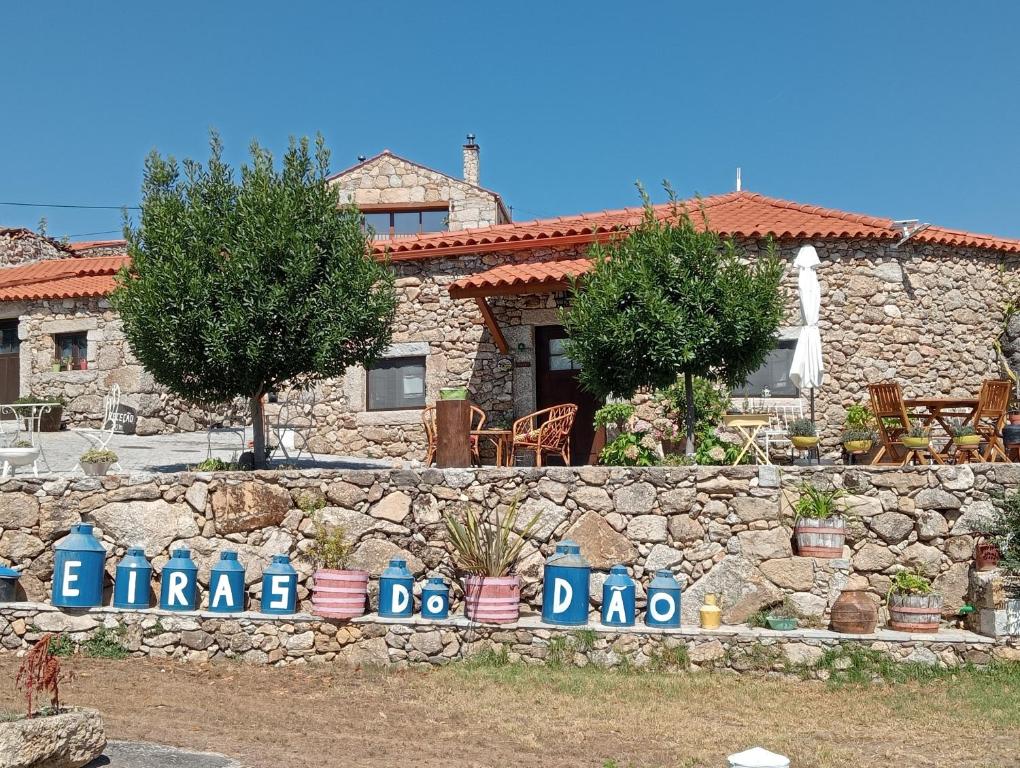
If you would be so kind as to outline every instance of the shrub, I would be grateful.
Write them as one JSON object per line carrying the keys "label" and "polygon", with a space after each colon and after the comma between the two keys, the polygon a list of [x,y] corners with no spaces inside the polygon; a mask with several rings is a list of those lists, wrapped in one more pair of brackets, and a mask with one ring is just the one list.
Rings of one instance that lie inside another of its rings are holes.
{"label": "shrub", "polygon": [[870,429],[873,423],[873,414],[868,406],[861,404],[855,404],[848,407],[846,411],[845,422],[847,428],[853,430]]}
{"label": "shrub", "polygon": [[608,403],[597,410],[594,417],[594,425],[596,429],[603,428],[610,425],[615,425],[618,429],[623,430],[626,423],[635,413],[635,408],[632,404],[626,403]]}
{"label": "shrub", "polygon": [[50,645],[53,635],[45,632],[35,643],[25,656],[16,674],[15,687],[25,695],[27,706],[27,715],[30,719],[37,713],[33,708],[33,700],[40,694],[48,692],[50,696],[51,707],[59,711],[59,683],[66,679],[62,673],[60,663],[51,650]]}
{"label": "shrub", "polygon": [[626,432],[619,435],[607,444],[600,454],[600,464],[616,466],[651,466],[658,463],[658,455],[654,449],[654,440],[649,440],[647,434],[642,432]]}
{"label": "shrub", "polygon": [[917,571],[906,569],[896,573],[892,580],[887,596],[900,595],[922,596],[932,594],[934,590],[932,583],[927,577]]}
{"label": "shrub", "polygon": [[793,505],[796,519],[825,519],[840,515],[844,510],[846,504],[842,501],[846,495],[844,490],[836,488],[830,488],[820,489],[806,482],[798,486],[799,497]]}
{"label": "shrub", "polygon": [[874,441],[874,432],[866,428],[849,428],[844,430],[841,436],[841,442],[846,443],[851,442]]}
{"label": "shrub", "polygon": [[347,538],[345,529],[341,526],[330,526],[325,524],[319,515],[314,520],[314,536],[313,543],[308,551],[313,560],[320,568],[332,570],[342,570],[347,567],[353,547],[351,543]]}
{"label": "shrub", "polygon": [[111,450],[97,449],[91,449],[81,454],[80,461],[83,463],[94,463],[98,464],[109,463],[114,463],[118,461],[118,457],[116,453]]}
{"label": "shrub", "polygon": [[990,541],[996,545],[1000,553],[999,566],[1009,573],[1020,574],[1020,490],[1016,490],[995,499],[995,511],[991,523],[983,528],[982,532]]}
{"label": "shrub", "polygon": [[802,418],[793,420],[789,423],[788,429],[790,436],[805,437],[813,437],[817,435],[817,431],[815,423],[809,419]]}

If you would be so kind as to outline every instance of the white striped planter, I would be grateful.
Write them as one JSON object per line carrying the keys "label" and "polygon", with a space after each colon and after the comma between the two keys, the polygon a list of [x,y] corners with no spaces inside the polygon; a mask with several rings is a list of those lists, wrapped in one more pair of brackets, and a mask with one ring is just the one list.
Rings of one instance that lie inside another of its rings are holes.
{"label": "white striped planter", "polygon": [[366,609],[369,574],[365,571],[353,570],[319,569],[315,571],[312,592],[313,613],[326,618],[349,619],[364,615]]}
{"label": "white striped planter", "polygon": [[487,577],[470,575],[465,578],[465,613],[468,619],[482,623],[502,624],[516,622],[519,617],[520,593],[520,584],[518,575],[503,577]]}
{"label": "white striped planter", "polygon": [[795,525],[795,531],[798,554],[803,557],[812,557],[830,559],[842,558],[846,534],[845,519],[839,516],[834,516],[829,518],[820,519],[802,518],[798,519]]}
{"label": "white striped planter", "polygon": [[888,599],[889,621],[889,627],[897,631],[933,633],[938,631],[941,623],[941,615],[943,600],[941,595],[913,595],[891,594]]}

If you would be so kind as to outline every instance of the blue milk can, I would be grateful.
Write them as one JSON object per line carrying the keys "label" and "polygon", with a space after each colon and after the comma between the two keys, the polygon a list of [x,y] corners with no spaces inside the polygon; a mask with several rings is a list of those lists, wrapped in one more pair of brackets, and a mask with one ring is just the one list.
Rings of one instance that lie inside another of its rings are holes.
{"label": "blue milk can", "polygon": [[17,583],[21,574],[14,569],[0,565],[0,603],[11,603],[16,602]]}
{"label": "blue milk can", "polygon": [[92,532],[94,527],[90,524],[79,523],[72,526],[70,534],[55,546],[52,602],[54,606],[76,608],[101,606],[103,594],[104,568],[106,552],[102,545]]}
{"label": "blue milk can", "polygon": [[679,627],[681,622],[681,587],[669,569],[662,569],[657,571],[649,587],[647,595],[647,609],[645,619],[646,625],[654,627],[671,628]]}
{"label": "blue milk can", "polygon": [[413,576],[407,568],[405,559],[394,558],[390,560],[389,566],[384,571],[380,578],[379,603],[378,615],[383,618],[407,618],[412,616],[413,610]]}
{"label": "blue milk can", "polygon": [[171,558],[164,567],[161,574],[160,607],[165,610],[178,611],[197,610],[197,567],[190,557],[190,551],[185,548],[172,550]]}
{"label": "blue milk can", "polygon": [[634,626],[636,613],[635,604],[636,584],[630,577],[624,565],[616,565],[611,568],[610,573],[603,585],[601,619],[603,625],[614,627],[627,627]]}
{"label": "blue milk can", "polygon": [[133,547],[128,549],[125,555],[116,568],[113,603],[114,607],[130,609],[148,609],[150,605],[150,589],[152,569],[151,564],[146,560],[143,548]]}
{"label": "blue milk can", "polygon": [[285,554],[273,555],[271,564],[263,570],[261,601],[261,612],[265,614],[280,615],[292,614],[296,612],[297,594],[297,572],[290,563],[290,557]]}
{"label": "blue milk can", "polygon": [[434,576],[429,578],[422,590],[421,617],[428,619],[447,619],[449,610],[449,588],[444,578],[440,576]]}
{"label": "blue milk can", "polygon": [[245,570],[243,566],[238,560],[237,552],[232,550],[225,550],[221,553],[220,560],[211,568],[209,587],[209,611],[219,613],[232,613],[244,611],[245,585]]}
{"label": "blue milk can", "polygon": [[583,625],[587,623],[588,615],[590,573],[590,565],[580,553],[580,546],[575,542],[566,540],[558,544],[553,554],[546,561],[544,570],[542,622],[561,625]]}

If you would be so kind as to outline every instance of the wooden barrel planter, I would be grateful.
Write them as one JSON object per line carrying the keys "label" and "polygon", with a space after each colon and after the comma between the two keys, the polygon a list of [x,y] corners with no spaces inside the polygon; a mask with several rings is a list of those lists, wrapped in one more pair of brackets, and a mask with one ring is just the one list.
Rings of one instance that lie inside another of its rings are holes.
{"label": "wooden barrel planter", "polygon": [[849,634],[873,634],[877,626],[879,615],[877,603],[863,590],[848,590],[841,593],[834,603],[830,613],[832,631]]}
{"label": "wooden barrel planter", "polygon": [[908,595],[894,594],[889,596],[888,604],[889,616],[889,628],[899,631],[922,633],[936,633],[941,625],[942,595]]}
{"label": "wooden barrel planter", "polygon": [[846,535],[845,520],[841,517],[835,516],[822,519],[802,518],[798,519],[795,526],[795,532],[798,554],[803,557],[813,557],[830,559],[841,558]]}
{"label": "wooden barrel planter", "polygon": [[520,594],[520,584],[518,575],[503,577],[485,577],[472,575],[465,578],[465,613],[468,619],[481,623],[492,623],[496,624],[517,622],[519,616]]}
{"label": "wooden barrel planter", "polygon": [[364,615],[367,601],[368,581],[369,576],[366,571],[352,570],[319,569],[315,571],[312,592],[313,613],[326,618],[349,619]]}

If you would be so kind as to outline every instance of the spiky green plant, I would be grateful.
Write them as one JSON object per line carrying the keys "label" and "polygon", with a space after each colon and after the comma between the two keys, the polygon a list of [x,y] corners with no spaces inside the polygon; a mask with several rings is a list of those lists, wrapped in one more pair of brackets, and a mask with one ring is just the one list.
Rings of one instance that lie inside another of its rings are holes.
{"label": "spiky green plant", "polygon": [[803,483],[798,487],[799,497],[794,504],[796,518],[817,519],[825,519],[840,515],[845,509],[844,497],[846,493],[843,489],[835,488],[818,488],[808,483]]}
{"label": "spiky green plant", "polygon": [[525,541],[539,520],[537,513],[521,530],[518,536],[514,531],[518,517],[518,500],[514,499],[506,513],[499,517],[495,523],[480,520],[474,507],[467,507],[463,523],[452,514],[446,516],[445,521],[447,532],[454,550],[454,558],[458,568],[466,574],[490,577],[508,576],[517,563]]}

